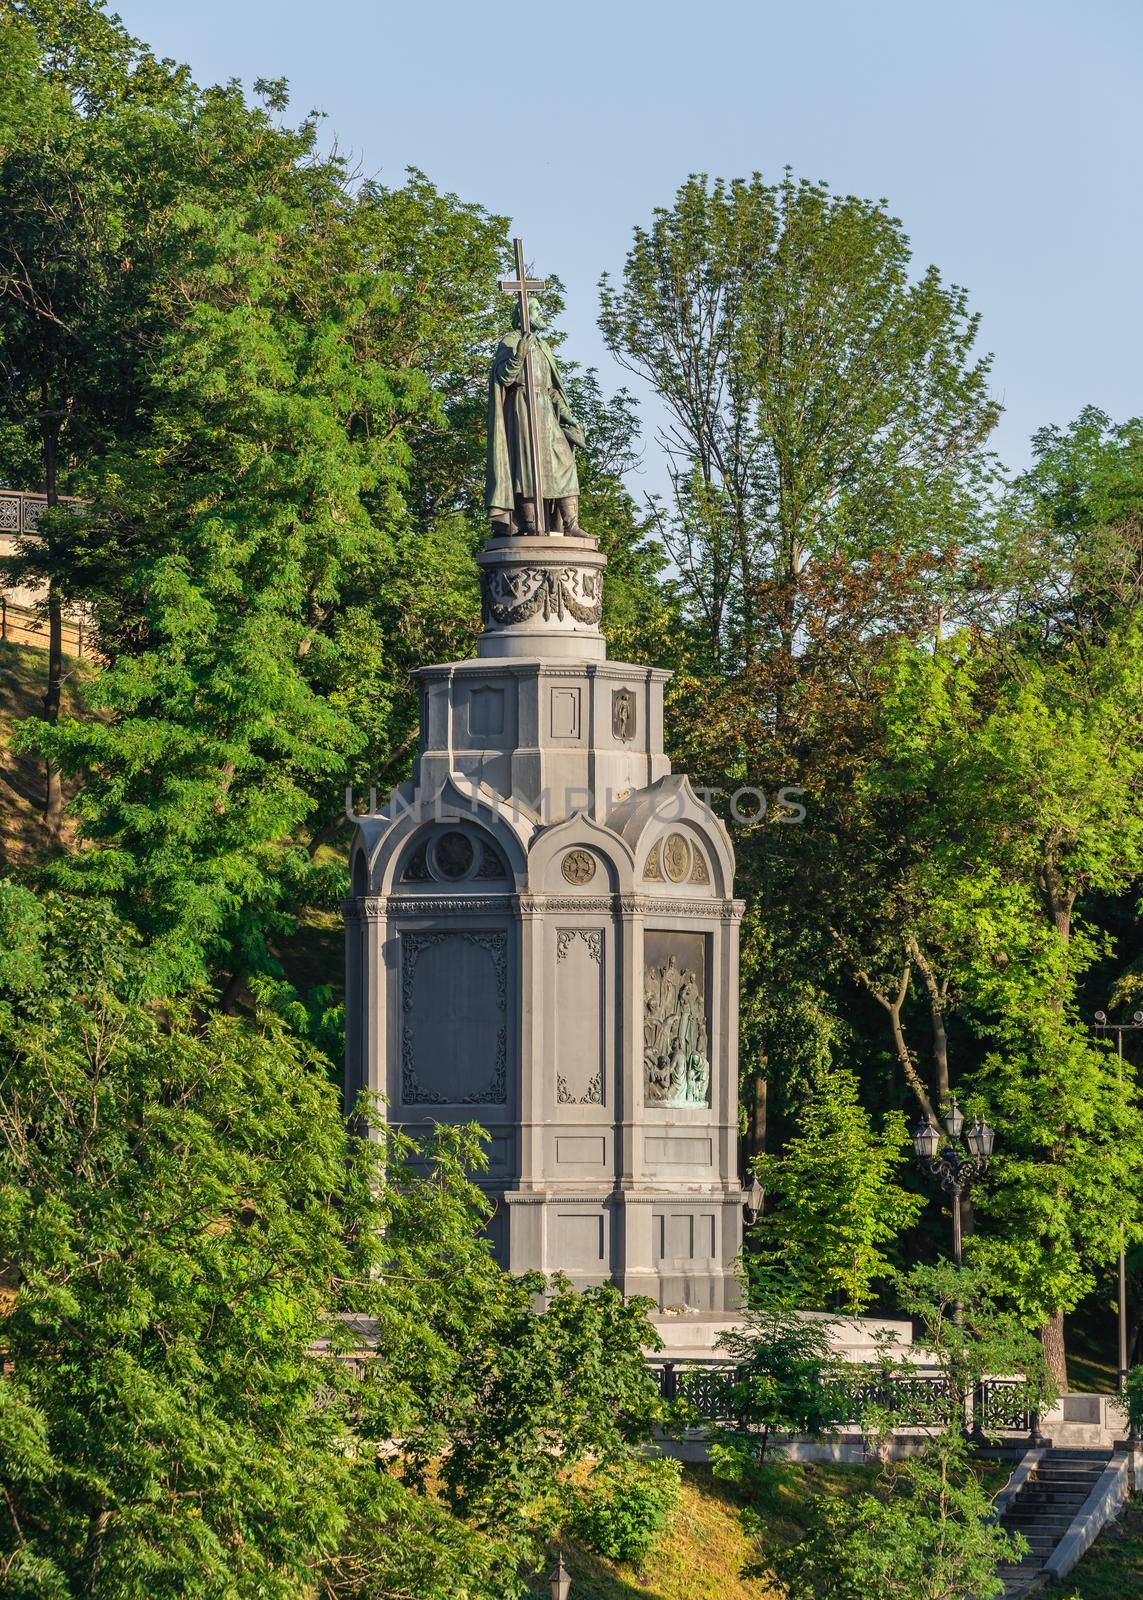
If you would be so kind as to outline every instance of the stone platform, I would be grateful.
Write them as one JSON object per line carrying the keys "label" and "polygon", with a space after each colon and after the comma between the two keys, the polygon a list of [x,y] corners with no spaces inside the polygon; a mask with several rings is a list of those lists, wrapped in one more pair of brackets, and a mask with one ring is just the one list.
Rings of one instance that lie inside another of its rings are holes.
{"label": "stone platform", "polygon": [[[719,1342],[722,1337],[743,1327],[742,1319],[733,1312],[718,1315],[660,1312],[649,1318],[663,1342],[663,1350],[656,1354],[655,1360],[699,1360],[720,1357]],[[898,1357],[907,1357],[913,1351],[911,1322],[906,1319],[860,1318],[813,1312],[802,1312],[804,1318],[828,1323],[828,1341],[831,1351],[845,1359],[857,1362],[878,1360],[881,1341],[890,1336],[894,1340],[893,1351]]]}

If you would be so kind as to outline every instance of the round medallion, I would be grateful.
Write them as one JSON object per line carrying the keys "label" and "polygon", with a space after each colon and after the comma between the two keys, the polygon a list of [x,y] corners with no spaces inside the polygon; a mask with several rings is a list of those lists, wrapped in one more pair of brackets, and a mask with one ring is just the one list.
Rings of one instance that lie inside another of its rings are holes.
{"label": "round medallion", "polygon": [[582,849],[573,849],[565,855],[562,862],[562,874],[571,885],[582,885],[588,882],[594,877],[596,869],[595,859],[589,851]]}
{"label": "round medallion", "polygon": [[433,864],[440,877],[451,880],[458,880],[465,877],[471,869],[474,861],[474,848],[472,842],[465,834],[458,831],[449,831],[438,837],[433,850]]}
{"label": "round medallion", "polygon": [[663,867],[667,877],[671,882],[678,883],[684,881],[689,874],[691,862],[691,846],[684,835],[676,833],[667,837],[663,845],[662,856]]}

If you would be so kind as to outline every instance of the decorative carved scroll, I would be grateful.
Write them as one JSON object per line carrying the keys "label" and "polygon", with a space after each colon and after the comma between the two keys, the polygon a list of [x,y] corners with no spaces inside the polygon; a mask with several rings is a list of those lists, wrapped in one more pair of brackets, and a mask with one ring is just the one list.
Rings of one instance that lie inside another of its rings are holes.
{"label": "decorative carved scroll", "polygon": [[581,938],[586,944],[592,960],[602,962],[602,930],[594,929],[557,929],[556,942],[556,958],[558,963],[566,958],[569,945],[577,938]]}
{"label": "decorative carved scroll", "polygon": [[656,842],[647,856],[644,867],[643,876],[644,881],[655,881],[660,882],[664,881],[663,873],[660,858],[661,842]]}
{"label": "decorative carved scroll", "polygon": [[546,622],[554,615],[562,622],[566,613],[584,625],[598,625],[602,610],[602,579],[595,571],[572,567],[560,568],[525,568],[482,570],[480,576],[484,624],[492,621],[505,626],[525,622],[540,613]]}
{"label": "decorative carved scroll", "polygon": [[563,1073],[557,1073],[557,1103],[562,1104],[591,1104],[598,1105],[602,1103],[602,1088],[599,1074],[594,1075],[589,1081],[583,1094],[577,1097],[569,1088]]}

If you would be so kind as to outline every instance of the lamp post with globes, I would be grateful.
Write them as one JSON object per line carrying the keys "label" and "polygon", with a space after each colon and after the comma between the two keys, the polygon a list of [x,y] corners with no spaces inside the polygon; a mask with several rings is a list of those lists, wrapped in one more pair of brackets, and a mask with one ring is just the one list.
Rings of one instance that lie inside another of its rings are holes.
{"label": "lamp post with globes", "polygon": [[951,1198],[954,1261],[959,1269],[962,1264],[961,1197],[973,1181],[985,1171],[992,1155],[995,1139],[994,1129],[979,1115],[965,1132],[965,1120],[954,1096],[944,1118],[944,1129],[924,1117],[913,1133],[913,1144],[920,1166],[938,1181]]}
{"label": "lamp post with globes", "polygon": [[[1120,1393],[1124,1393],[1127,1377],[1127,1320],[1126,1257],[1123,1228],[1121,1224],[1118,1263],[1118,1377],[1117,1386]],[[1104,1011],[1096,1011],[1094,1019],[1095,1031],[1116,1034],[1117,1046],[1120,1082],[1122,1078],[1124,1055],[1124,1033],[1143,1029],[1143,1011],[1136,1010],[1129,1022],[1111,1023]]]}

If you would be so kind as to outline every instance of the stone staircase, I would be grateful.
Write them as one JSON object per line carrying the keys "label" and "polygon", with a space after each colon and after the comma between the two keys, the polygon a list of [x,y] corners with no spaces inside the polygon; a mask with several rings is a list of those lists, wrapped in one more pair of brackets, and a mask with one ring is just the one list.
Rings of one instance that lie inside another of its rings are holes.
{"label": "stone staircase", "polygon": [[1022,1533],[1032,1549],[1020,1564],[1002,1564],[997,1573],[1005,1581],[1005,1600],[1029,1594],[1040,1587],[1044,1564],[1055,1549],[1113,1457],[1110,1449],[1050,1449],[1044,1454],[1031,1475],[1000,1516],[1000,1525],[1009,1533]]}

